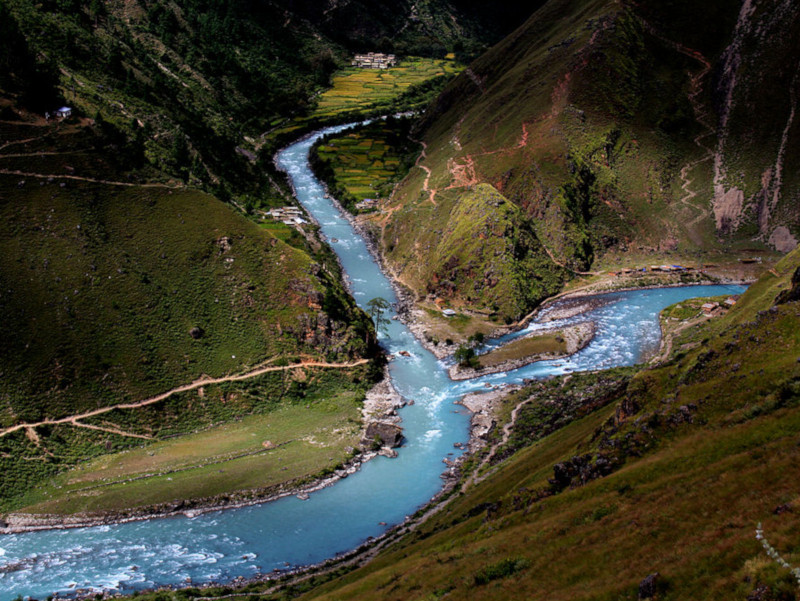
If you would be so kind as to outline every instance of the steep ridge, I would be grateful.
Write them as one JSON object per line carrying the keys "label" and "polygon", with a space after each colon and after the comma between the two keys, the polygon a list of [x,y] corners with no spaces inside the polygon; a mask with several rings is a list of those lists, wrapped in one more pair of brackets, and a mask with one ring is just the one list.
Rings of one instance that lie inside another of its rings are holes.
{"label": "steep ridge", "polygon": [[[414,208],[448,189],[457,199],[477,184],[490,185],[523,211],[538,239],[558,261],[579,272],[609,256],[639,256],[656,253],[679,260],[698,251],[735,253],[737,248],[787,251],[794,247],[800,221],[793,170],[797,71],[800,52],[796,46],[799,12],[795,5],[775,0],[750,7],[749,3],[715,2],[701,10],[681,0],[666,3],[552,0],[536,12],[524,25],[473,63],[469,70],[453,81],[425,116],[418,135],[427,143],[426,156],[394,193],[395,207],[383,238],[390,259],[421,297],[433,273],[420,258],[426,220],[413,218]],[[449,295],[464,298],[458,289]]]}

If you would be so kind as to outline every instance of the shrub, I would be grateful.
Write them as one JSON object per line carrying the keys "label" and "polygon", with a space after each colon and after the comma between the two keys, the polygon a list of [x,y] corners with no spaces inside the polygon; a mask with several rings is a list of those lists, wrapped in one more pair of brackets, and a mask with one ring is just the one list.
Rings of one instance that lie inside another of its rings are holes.
{"label": "shrub", "polygon": [[472,347],[461,344],[454,353],[454,357],[460,367],[466,368],[470,367],[475,368],[481,366],[476,356],[475,351]]}
{"label": "shrub", "polygon": [[492,581],[510,576],[529,567],[530,563],[527,559],[518,557],[516,558],[507,558],[496,563],[486,566],[477,572],[474,576],[474,585],[485,585]]}

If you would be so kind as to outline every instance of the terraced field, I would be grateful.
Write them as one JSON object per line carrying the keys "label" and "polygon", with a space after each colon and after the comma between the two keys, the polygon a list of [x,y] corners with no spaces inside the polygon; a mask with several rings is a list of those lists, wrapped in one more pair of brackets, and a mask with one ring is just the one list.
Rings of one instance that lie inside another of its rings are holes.
{"label": "terraced field", "polygon": [[378,200],[389,196],[395,183],[402,179],[412,166],[420,149],[418,144],[409,139],[410,121],[390,119],[378,121],[367,126],[338,135],[324,138],[311,150],[316,169],[323,177],[338,200],[350,208],[356,203],[369,199]]}
{"label": "terraced field", "polygon": [[419,85],[430,79],[458,73],[464,68],[453,60],[411,57],[400,62],[396,67],[384,70],[362,69],[354,67],[345,69],[334,77],[331,88],[321,94],[313,117],[331,117],[344,112],[370,109],[377,105],[388,105],[400,95],[409,90],[412,86]]}
{"label": "terraced field", "polygon": [[394,67],[384,70],[363,69],[352,67],[342,70],[333,77],[331,87],[319,95],[315,108],[309,115],[288,120],[278,118],[271,123],[273,129],[263,136],[258,145],[273,149],[301,134],[329,122],[355,120],[367,113],[390,113],[420,109],[432,101],[450,78],[461,72],[465,68],[452,58],[438,59],[409,57]]}

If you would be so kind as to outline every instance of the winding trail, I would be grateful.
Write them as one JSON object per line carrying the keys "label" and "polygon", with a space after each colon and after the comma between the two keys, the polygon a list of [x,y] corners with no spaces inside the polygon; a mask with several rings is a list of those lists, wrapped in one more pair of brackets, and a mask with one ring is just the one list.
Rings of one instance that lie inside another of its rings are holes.
{"label": "winding trail", "polygon": [[423,148],[415,163],[415,166],[421,169],[426,173],[426,177],[423,183],[423,191],[429,193],[429,197],[428,200],[435,206],[437,205],[435,198],[438,190],[429,188],[429,184],[432,173],[431,169],[421,163],[427,156],[426,152],[427,150],[427,144],[423,141],[419,141]]}
{"label": "winding trail", "polygon": [[85,424],[80,421],[119,409],[135,409],[157,403],[175,394],[194,390],[204,386],[250,379],[270,372],[291,370],[312,367],[347,369],[368,363],[370,359],[361,359],[357,361],[342,363],[332,363],[316,361],[308,361],[286,366],[263,366],[246,373],[216,378],[202,377],[189,384],[183,385],[144,400],[132,403],[123,403],[93,410],[79,414],[57,419],[49,419],[31,423],[23,423],[0,430],[0,438],[18,430],[25,429],[28,433],[38,426],[64,424],[91,429],[107,431],[126,436],[141,438],[150,438],[146,436],[128,433],[118,430]]}
{"label": "winding trail", "polygon": [[0,169],[0,175],[11,175],[42,179],[63,179],[81,181],[115,186],[149,188],[182,189],[187,187],[183,185],[152,183],[138,183],[111,181],[72,175],[42,174],[6,169]]}
{"label": "winding trail", "polygon": [[661,348],[658,354],[649,361],[649,364],[659,364],[667,360],[672,353],[674,341],[680,333],[703,322],[709,321],[711,317],[707,315],[701,315],[683,323],[673,330],[666,332],[662,329],[662,341]]}
{"label": "winding trail", "polygon": [[0,150],[4,150],[6,148],[11,146],[25,144],[41,140],[50,136],[52,132],[49,132],[43,135],[31,138],[10,141],[0,145]]}
{"label": "winding trail", "polygon": [[532,401],[536,397],[531,396],[517,404],[512,411],[509,419],[503,427],[501,439],[492,446],[489,451],[478,466],[474,468],[469,478],[464,481],[460,489],[461,494],[465,492],[472,486],[480,483],[493,473],[496,470],[489,470],[481,474],[481,471],[487,466],[497,453],[497,451],[507,443],[514,427],[519,413],[522,407]]}
{"label": "winding trail", "polygon": [[78,149],[80,150],[75,150],[59,152],[44,152],[16,153],[4,154],[0,152],[0,159],[13,158],[35,158],[49,156],[61,156],[79,154],[90,152],[93,149]]}
{"label": "winding trail", "polygon": [[712,66],[710,62],[700,51],[690,48],[663,35],[646,21],[642,21],[644,28],[652,35],[677,52],[699,62],[702,66],[701,70],[690,76],[690,87],[687,97],[692,107],[696,122],[706,130],[692,140],[705,153],[700,158],[689,162],[681,168],[679,175],[682,182],[681,188],[685,194],[679,201],[691,211],[698,213],[685,226],[688,234],[694,243],[702,243],[700,237],[694,230],[694,226],[704,219],[711,216],[711,210],[705,206],[699,206],[691,201],[698,196],[698,191],[691,188],[694,179],[689,179],[689,173],[699,165],[705,162],[714,160],[716,155],[715,149],[705,145],[702,141],[706,138],[717,135],[715,125],[709,121],[709,114],[707,108],[700,102],[699,97],[703,90],[703,81],[710,73]]}

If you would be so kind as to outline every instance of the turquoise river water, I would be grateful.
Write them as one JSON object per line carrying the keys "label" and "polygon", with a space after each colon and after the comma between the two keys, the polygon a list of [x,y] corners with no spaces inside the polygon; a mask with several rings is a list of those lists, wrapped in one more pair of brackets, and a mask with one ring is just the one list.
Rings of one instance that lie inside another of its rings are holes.
{"label": "turquoise river water", "polygon": [[[359,472],[302,500],[292,497],[242,508],[215,511],[194,517],[161,518],[116,525],[0,536],[0,601],[8,601],[19,595],[41,598],[54,593],[70,595],[81,589],[127,592],[160,586],[221,582],[314,563],[350,550],[406,519],[442,488],[443,458],[460,454],[453,444],[468,441],[469,415],[455,402],[467,392],[484,390],[486,385],[519,384],[525,379],[632,364],[659,345],[658,313],[666,306],[692,297],[742,293],[742,286],[698,286],[611,293],[601,307],[571,320],[595,320],[596,336],[587,347],[567,360],[540,362],[512,371],[454,383],[446,375],[446,365],[422,347],[402,322],[393,320],[380,340],[388,352],[409,351],[410,357],[399,356],[389,364],[393,384],[401,395],[416,402],[400,411],[406,442],[395,459],[379,457],[363,465]],[[393,303],[397,301],[391,285],[370,254],[364,241],[331,203],[306,163],[309,148],[320,135],[344,130],[348,125],[325,129],[281,151],[277,163],[291,176],[299,201],[317,219],[339,257],[356,300],[363,308],[370,299],[381,296]],[[526,330],[504,337],[505,341],[542,326],[532,323]]]}

